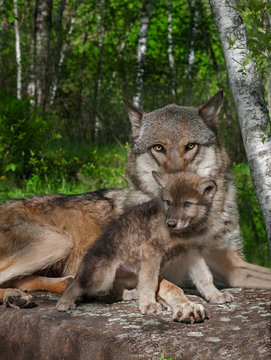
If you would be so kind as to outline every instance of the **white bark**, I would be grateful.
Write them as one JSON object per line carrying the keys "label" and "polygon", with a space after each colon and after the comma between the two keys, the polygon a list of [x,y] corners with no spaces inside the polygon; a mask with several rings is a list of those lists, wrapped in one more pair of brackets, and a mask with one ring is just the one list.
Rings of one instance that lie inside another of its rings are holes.
{"label": "white bark", "polygon": [[[223,47],[230,84],[238,116],[247,157],[256,192],[264,218],[270,248],[271,250],[271,137],[266,135],[265,132],[267,125],[270,121],[262,92],[262,89],[255,69],[255,65],[251,60],[249,51],[246,46],[247,42],[245,28],[240,16],[235,8],[235,0],[210,0],[213,14]],[[232,46],[229,46],[229,39],[231,39]]]}
{"label": "white bark", "polygon": [[[267,94],[268,104],[269,116],[271,116],[271,75],[269,72],[267,75]],[[271,15],[269,12],[266,17],[265,32],[270,31],[271,23]],[[267,58],[267,60],[270,64],[271,60],[271,52],[267,50],[266,54]]]}
{"label": "white bark", "polygon": [[168,55],[169,63],[171,70],[173,79],[172,84],[172,94],[175,99],[176,97],[176,85],[175,87],[176,81],[175,83],[176,74],[175,63],[173,55],[173,48],[172,29],[172,0],[170,2],[170,3],[168,15]]}
{"label": "white bark", "polygon": [[18,19],[18,7],[17,0],[14,0],[14,16],[15,36],[16,55],[17,71],[17,98],[20,99],[21,99],[22,86],[22,72],[21,57],[20,38],[19,26]]}
{"label": "white bark", "polygon": [[192,80],[192,76],[193,68],[195,61],[195,42],[197,38],[198,34],[198,27],[200,23],[200,13],[201,1],[199,0],[188,0],[188,2],[190,10],[190,30],[188,48],[189,50],[187,56],[187,60],[186,75],[188,79]]}
{"label": "white bark", "polygon": [[144,69],[144,64],[147,51],[147,37],[148,33],[149,25],[152,9],[152,1],[145,1],[141,11],[141,18],[139,31],[137,51],[137,64],[136,87],[136,94],[133,98],[133,104],[137,107],[142,108],[143,83]]}
{"label": "white bark", "polygon": [[54,75],[51,86],[50,95],[50,99],[49,101],[50,105],[53,105],[56,93],[58,86],[58,81],[59,79],[58,74],[63,64],[65,56],[65,54],[67,50],[69,41],[73,32],[75,20],[76,18],[76,11],[71,19],[69,30],[68,32],[66,41],[62,47],[60,51],[59,61],[56,69],[56,73]]}
{"label": "white bark", "polygon": [[98,137],[99,129],[100,125],[99,112],[100,94],[101,86],[101,76],[102,60],[103,44],[105,33],[105,32],[102,25],[102,14],[104,6],[104,0],[100,0],[100,4],[99,9],[97,16],[98,41],[99,53],[99,58],[98,62],[96,90],[95,89],[96,96],[95,94],[96,109],[94,119],[94,136],[96,140]]}

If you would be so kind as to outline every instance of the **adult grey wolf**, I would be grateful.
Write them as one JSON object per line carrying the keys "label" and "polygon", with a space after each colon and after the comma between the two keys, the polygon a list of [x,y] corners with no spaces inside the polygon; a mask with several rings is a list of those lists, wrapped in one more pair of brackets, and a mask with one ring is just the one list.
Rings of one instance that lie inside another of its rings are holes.
{"label": "adult grey wolf", "polygon": [[[66,290],[56,306],[58,311],[65,311],[76,308],[76,302],[83,294],[92,296],[113,291],[119,293],[121,298],[126,298],[125,294],[131,285],[131,274],[136,280],[134,286],[138,292],[140,312],[145,313],[160,312],[159,292],[156,296],[160,271],[175,257],[181,254],[183,259],[189,257],[191,262],[181,261],[187,268],[182,271],[190,274],[193,281],[204,297],[215,302],[232,301],[231,295],[226,292],[222,293],[214,287],[210,271],[207,266],[200,267],[201,254],[199,249],[212,230],[212,226],[216,213],[216,203],[213,207],[212,201],[217,188],[214,181],[207,179],[203,179],[191,172],[178,172],[167,174],[153,172],[153,176],[160,189],[159,197],[127,209],[115,222],[111,222],[105,231],[84,256],[74,280]],[[179,320],[185,322],[202,322],[208,317],[202,305],[193,303],[184,296],[183,303],[172,309],[176,320],[176,313],[180,314]],[[118,270],[122,272],[121,284],[118,283]],[[126,271],[127,277],[123,276]]]}
{"label": "adult grey wolf", "polygon": [[[11,306],[24,306],[31,302],[31,296],[24,292],[38,289],[62,293],[71,277],[75,275],[81,259],[112,219],[117,218],[123,211],[125,206],[145,202],[158,195],[158,186],[152,176],[152,171],[169,172],[183,170],[189,170],[203,177],[215,179],[217,190],[213,200],[217,205],[217,217],[214,223],[212,236],[207,239],[202,249],[202,260],[216,278],[229,286],[266,289],[271,289],[271,270],[260,266],[250,264],[244,261],[241,254],[241,247],[238,212],[233,181],[229,173],[229,160],[224,149],[220,144],[216,135],[217,118],[222,104],[223,94],[221,89],[211,100],[199,107],[188,107],[172,105],[147,113],[141,111],[125,100],[132,126],[131,146],[128,157],[127,170],[130,181],[128,189],[105,191],[72,196],[60,195],[42,196],[10,201],[0,206],[0,299]],[[165,280],[159,284],[161,296],[169,304],[180,296],[179,288]],[[178,285],[182,276],[179,259],[174,260],[163,275]]]}

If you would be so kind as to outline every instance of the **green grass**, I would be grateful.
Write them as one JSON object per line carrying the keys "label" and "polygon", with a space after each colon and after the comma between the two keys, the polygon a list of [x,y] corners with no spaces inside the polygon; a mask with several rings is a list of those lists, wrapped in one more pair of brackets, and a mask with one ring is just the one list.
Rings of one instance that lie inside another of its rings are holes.
{"label": "green grass", "polygon": [[[117,144],[99,147],[76,144],[63,146],[56,144],[46,153],[46,157],[53,163],[53,171],[50,175],[40,176],[37,168],[37,173],[33,173],[28,179],[15,181],[9,173],[0,174],[0,203],[11,199],[44,193],[57,193],[74,194],[92,191],[102,188],[121,188],[126,186],[125,175],[126,160],[128,148],[127,144],[122,146]],[[267,238],[262,217],[254,190],[249,171],[248,164],[234,164],[233,169],[234,178],[237,185],[240,216],[240,222],[245,256],[248,261],[265,266],[271,266]]]}

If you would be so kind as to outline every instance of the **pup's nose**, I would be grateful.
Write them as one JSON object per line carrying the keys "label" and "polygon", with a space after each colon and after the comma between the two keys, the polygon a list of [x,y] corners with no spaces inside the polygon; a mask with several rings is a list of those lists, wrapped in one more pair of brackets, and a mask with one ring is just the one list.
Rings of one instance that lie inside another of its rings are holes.
{"label": "pup's nose", "polygon": [[169,219],[171,220],[167,220],[167,223],[168,227],[173,228],[175,228],[177,224],[177,221],[173,219]]}

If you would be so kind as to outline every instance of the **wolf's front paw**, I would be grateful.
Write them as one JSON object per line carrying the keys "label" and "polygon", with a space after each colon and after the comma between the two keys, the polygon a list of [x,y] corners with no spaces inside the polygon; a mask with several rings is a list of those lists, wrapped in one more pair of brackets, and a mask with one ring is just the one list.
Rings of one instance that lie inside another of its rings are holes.
{"label": "wolf's front paw", "polygon": [[13,289],[9,288],[11,289],[6,289],[5,294],[4,292],[3,302],[7,307],[18,308],[32,307],[34,303],[33,303],[31,295],[21,290],[17,289]]}
{"label": "wolf's front paw", "polygon": [[141,304],[139,306],[140,310],[142,314],[159,313],[162,311],[162,306],[157,302],[153,302],[155,303]]}
{"label": "wolf's front paw", "polygon": [[229,302],[232,302],[234,298],[233,297],[230,293],[231,292],[225,291],[218,291],[217,293],[213,295],[210,299],[208,299],[210,303],[221,304]]}
{"label": "wolf's front paw", "polygon": [[76,304],[71,302],[70,302],[60,299],[56,305],[56,309],[61,312],[64,312],[70,309],[70,310],[74,310],[76,308]]}
{"label": "wolf's front paw", "polygon": [[192,302],[185,302],[187,303],[182,303],[174,306],[173,309],[173,320],[177,322],[188,323],[186,324],[200,323],[204,322],[204,320],[208,319],[208,315],[206,311],[203,306],[204,305],[194,303]]}

